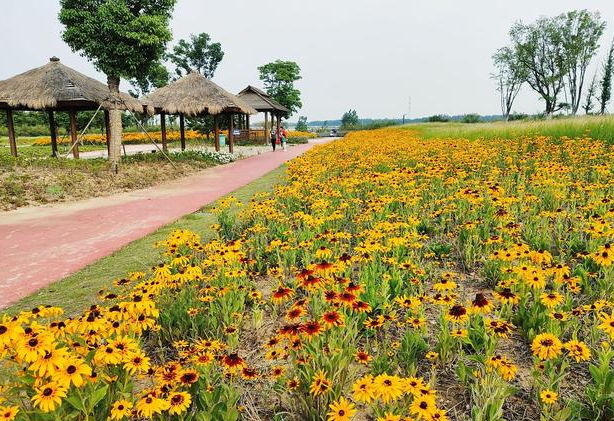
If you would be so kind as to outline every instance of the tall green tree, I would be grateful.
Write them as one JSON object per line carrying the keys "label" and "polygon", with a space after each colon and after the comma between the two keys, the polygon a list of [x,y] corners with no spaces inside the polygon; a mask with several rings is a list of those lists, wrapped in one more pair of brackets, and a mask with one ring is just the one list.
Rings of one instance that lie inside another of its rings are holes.
{"label": "tall green tree", "polygon": [[191,34],[189,40],[182,39],[175,45],[170,53],[168,53],[168,58],[175,66],[175,73],[179,78],[194,70],[209,78],[213,78],[216,70],[223,58],[224,54],[220,43],[212,43],[210,36],[206,33],[201,33],[196,35]]}
{"label": "tall green tree", "polygon": [[300,98],[301,92],[294,87],[294,83],[303,78],[300,74],[301,69],[297,63],[290,61],[284,61],[278,60],[258,67],[260,74],[260,79],[263,81],[265,89],[270,96],[278,102],[291,110],[289,117],[303,106]]}
{"label": "tall green tree", "polygon": [[148,95],[153,90],[167,85],[170,78],[169,70],[161,63],[158,63],[152,67],[149,73],[130,80],[130,83],[133,89],[129,90],[129,93],[136,98]]}
{"label": "tall green tree", "polygon": [[559,104],[559,98],[564,88],[564,78],[567,69],[563,47],[563,39],[560,28],[553,19],[542,17],[532,24],[525,24],[520,21],[514,24],[510,32],[510,37],[512,41],[512,47],[517,60],[524,68],[526,72],[526,81],[532,89],[538,93],[545,103],[545,112],[548,117],[552,117],[553,113],[563,108],[564,104]]}
{"label": "tall green tree", "polygon": [[350,110],[344,113],[341,120],[341,129],[348,130],[348,129],[352,129],[357,127],[359,122],[359,118],[357,113],[355,109],[350,109]]}
{"label": "tall green tree", "polygon": [[585,10],[575,10],[554,18],[554,22],[559,28],[561,38],[565,72],[566,85],[570,98],[571,113],[575,116],[580,106],[587,68],[600,47],[599,42],[607,24],[602,20],[599,12],[592,13]]}
{"label": "tall green tree", "polygon": [[[129,79],[138,78],[150,73],[153,66],[158,65],[164,53],[166,44],[172,38],[169,23],[176,0],[60,0],[59,20],[65,27],[62,37],[72,50],[88,58],[98,70],[106,74],[109,90],[117,95],[121,78]],[[121,157],[121,112],[117,109],[110,111],[111,134],[110,157],[115,167]]]}
{"label": "tall green tree", "polygon": [[295,130],[304,132],[308,131],[307,118],[306,116],[300,116],[296,125]]}
{"label": "tall green tree", "polygon": [[597,94],[597,72],[595,72],[591,81],[588,86],[585,101],[583,108],[586,115],[590,114],[594,106],[594,101]]}
{"label": "tall green tree", "polygon": [[600,93],[599,97],[600,111],[601,114],[605,114],[608,104],[611,98],[612,90],[612,79],[614,71],[614,41],[609,50],[608,55],[604,64],[603,63],[602,78],[600,84]]}
{"label": "tall green tree", "polygon": [[502,114],[507,121],[512,110],[513,104],[527,76],[526,69],[519,61],[511,47],[502,47],[493,55],[493,59],[495,66],[495,72],[490,76],[497,84],[497,90],[500,94],[500,103]]}

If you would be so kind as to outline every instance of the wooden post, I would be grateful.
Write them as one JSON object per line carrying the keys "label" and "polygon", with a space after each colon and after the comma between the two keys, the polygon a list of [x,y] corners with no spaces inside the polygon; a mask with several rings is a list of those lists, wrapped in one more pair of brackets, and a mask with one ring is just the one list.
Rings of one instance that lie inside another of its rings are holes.
{"label": "wooden post", "polygon": [[17,149],[15,133],[14,128],[13,114],[12,110],[8,109],[7,112],[7,124],[9,140],[10,147],[10,151],[12,156],[17,157]]}
{"label": "wooden post", "polygon": [[219,128],[218,121],[218,117],[219,116],[215,115],[213,116],[214,132],[215,150],[219,152],[220,150]]}
{"label": "wooden post", "polygon": [[245,119],[247,134],[247,138],[249,142],[251,140],[250,129],[250,118],[249,114],[247,114],[245,115]]}
{"label": "wooden post", "polygon": [[111,145],[110,139],[110,117],[109,112],[110,111],[106,110],[104,111],[105,125],[106,144],[107,148],[107,157],[111,156],[110,155],[110,143]]}
{"label": "wooden post", "polygon": [[268,133],[268,112],[266,111],[263,113],[265,114],[264,119],[264,145],[265,143],[266,145],[269,134]]}
{"label": "wooden post", "polygon": [[57,134],[53,111],[49,109],[48,113],[50,130],[51,143],[52,153],[52,157],[57,157],[58,153],[57,138]]}
{"label": "wooden post", "polygon": [[276,129],[276,137],[279,138],[280,136],[281,117],[281,116],[278,112],[277,116]]}
{"label": "wooden post", "polygon": [[186,148],[185,135],[185,127],[184,114],[180,114],[179,118],[180,120],[180,137],[181,149],[183,152]]}
{"label": "wooden post", "polygon": [[167,147],[166,126],[166,121],[165,117],[166,117],[165,113],[160,113],[161,119],[161,130],[162,148],[164,152],[167,152]]}
{"label": "wooden post", "polygon": [[233,154],[234,144],[234,116],[231,112],[228,115],[229,122],[228,143],[229,153]]}
{"label": "wooden post", "polygon": [[70,110],[69,113],[70,126],[71,138],[71,145],[74,159],[79,159],[79,147],[77,143],[77,132],[76,113],[74,110]]}

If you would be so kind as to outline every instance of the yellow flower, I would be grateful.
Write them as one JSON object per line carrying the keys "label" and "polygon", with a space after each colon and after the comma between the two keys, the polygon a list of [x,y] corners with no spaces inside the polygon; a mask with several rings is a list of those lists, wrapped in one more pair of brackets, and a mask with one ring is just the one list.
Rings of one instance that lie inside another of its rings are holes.
{"label": "yellow flower", "polygon": [[173,392],[168,395],[169,413],[170,415],[179,414],[185,412],[192,402],[190,393],[185,392]]}
{"label": "yellow flower", "polygon": [[130,415],[132,411],[131,411],[133,407],[133,403],[129,401],[125,400],[121,400],[114,402],[111,408],[111,416],[110,416],[112,420],[120,420]]}
{"label": "yellow flower", "polygon": [[369,375],[358,380],[354,383],[352,387],[353,395],[354,400],[365,403],[370,403],[375,397],[375,389],[373,383],[373,377]]}
{"label": "yellow flower", "polygon": [[13,421],[17,415],[19,411],[19,410],[18,406],[14,406],[8,407],[0,406],[0,420],[3,421]]}
{"label": "yellow flower", "polygon": [[598,328],[609,334],[612,339],[614,339],[614,311],[609,315],[605,313],[601,313],[599,316],[600,321],[601,319],[601,324],[598,325]]}
{"label": "yellow flower", "polygon": [[326,378],[326,374],[323,370],[319,370],[315,375],[309,389],[311,394],[312,394],[316,397],[325,393],[329,390],[330,386],[330,381]]}
{"label": "yellow flower", "polygon": [[51,412],[61,405],[62,401],[62,398],[66,397],[66,389],[62,387],[56,382],[49,382],[36,389],[36,393],[32,399],[33,404],[43,412]]}
{"label": "yellow flower", "polygon": [[540,393],[540,398],[543,403],[547,405],[550,405],[556,403],[558,398],[558,394],[555,392],[548,389],[546,389],[541,392]]}
{"label": "yellow flower", "polygon": [[533,341],[531,347],[534,355],[542,360],[546,360],[553,359],[559,356],[561,352],[562,348],[562,343],[555,335],[548,333],[543,333],[536,336]]}
{"label": "yellow flower", "polygon": [[85,382],[84,377],[89,377],[92,373],[92,369],[82,359],[75,357],[71,357],[66,362],[62,369],[57,374],[58,383],[67,389],[71,383],[80,388]]}
{"label": "yellow flower", "polygon": [[350,402],[342,396],[339,400],[329,405],[330,410],[327,415],[328,415],[328,421],[349,421],[355,415],[357,411],[354,404]]}
{"label": "yellow flower", "polygon": [[153,415],[162,413],[163,411],[168,409],[170,405],[166,400],[155,397],[153,394],[148,394],[137,402],[136,407],[137,412],[139,416],[144,417],[151,418]]}
{"label": "yellow flower", "polygon": [[576,359],[577,362],[586,361],[590,359],[591,353],[587,345],[583,342],[575,340],[571,340],[564,344],[564,348],[568,351],[569,355]]}
{"label": "yellow flower", "polygon": [[432,415],[435,414],[436,410],[435,402],[432,396],[423,396],[419,397],[415,397],[410,407],[410,411],[417,416],[426,420],[431,419]]}
{"label": "yellow flower", "polygon": [[396,376],[392,376],[384,373],[375,377],[373,384],[375,391],[376,397],[380,399],[385,403],[398,399],[403,393],[404,382],[400,378]]}

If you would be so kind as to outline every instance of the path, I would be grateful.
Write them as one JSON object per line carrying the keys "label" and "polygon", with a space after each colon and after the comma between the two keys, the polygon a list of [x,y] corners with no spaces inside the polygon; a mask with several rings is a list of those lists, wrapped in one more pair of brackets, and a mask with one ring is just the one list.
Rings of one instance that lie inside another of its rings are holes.
{"label": "path", "polygon": [[59,280],[112,253],[124,246],[187,214],[197,211],[202,207],[268,173],[287,161],[300,155],[316,144],[326,143],[332,139],[315,139],[306,144],[290,147],[287,152],[268,152],[229,164],[210,168],[190,176],[145,189],[76,202],[18,209],[0,214],[0,310],[41,288]]}

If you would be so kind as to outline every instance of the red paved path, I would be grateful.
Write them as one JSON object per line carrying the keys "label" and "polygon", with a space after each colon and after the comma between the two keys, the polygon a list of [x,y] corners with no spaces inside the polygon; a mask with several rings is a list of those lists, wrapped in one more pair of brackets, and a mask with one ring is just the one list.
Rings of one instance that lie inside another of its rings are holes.
{"label": "red paved path", "polygon": [[202,171],[194,175],[142,190],[70,203],[20,209],[0,214],[0,309],[110,254],[124,246],[187,214],[191,213],[273,170],[288,160],[300,155],[317,143],[325,143],[327,139],[313,141],[308,144],[290,147],[287,152],[266,153]]}

